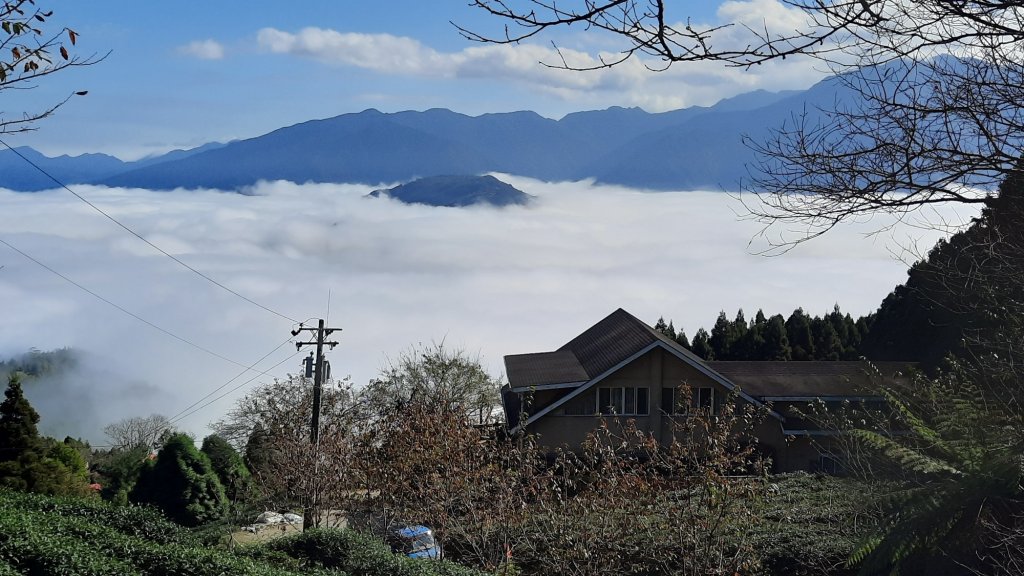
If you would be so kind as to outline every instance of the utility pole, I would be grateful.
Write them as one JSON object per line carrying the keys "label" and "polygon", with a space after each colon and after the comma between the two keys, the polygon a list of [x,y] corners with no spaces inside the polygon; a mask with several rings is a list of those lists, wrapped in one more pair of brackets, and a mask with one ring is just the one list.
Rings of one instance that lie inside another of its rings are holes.
{"label": "utility pole", "polygon": [[310,440],[313,447],[314,461],[314,468],[311,478],[311,492],[304,511],[304,527],[316,527],[318,523],[317,511],[318,489],[318,475],[321,397],[325,364],[322,348],[326,345],[332,349],[338,345],[338,341],[325,341],[326,337],[340,328],[326,328],[324,319],[319,319],[317,328],[305,327],[301,323],[298,329],[292,330],[292,335],[297,336],[303,331],[316,332],[316,341],[296,342],[296,347],[298,351],[304,346],[316,345],[316,353],[314,361],[314,375],[313,402],[311,423]]}

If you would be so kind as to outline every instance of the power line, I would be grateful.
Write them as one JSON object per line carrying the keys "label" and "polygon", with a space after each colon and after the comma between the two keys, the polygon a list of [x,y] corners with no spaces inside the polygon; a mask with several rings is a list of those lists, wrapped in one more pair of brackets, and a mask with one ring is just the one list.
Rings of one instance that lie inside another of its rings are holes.
{"label": "power line", "polygon": [[202,278],[241,299],[270,313],[294,323],[298,323],[298,321],[286,315],[276,311],[245,296],[221,283],[193,267],[156,245],[103,210],[76,192],[0,138],[0,143],[63,189],[70,193],[115,224],[173,261]]}
{"label": "power line", "polygon": [[[179,416],[171,421],[171,423],[177,422],[194,414],[206,408],[227,396],[247,385],[257,378],[261,374],[257,374],[248,380],[229,390],[223,394],[201,405],[187,413]],[[275,368],[297,356],[301,352],[297,351],[269,368],[268,371]],[[261,373],[267,375],[267,370]]]}
{"label": "power line", "polygon": [[169,418],[172,422],[180,416],[236,380],[251,370],[254,370],[255,366],[260,363],[283,346],[291,341],[291,337],[284,341],[251,365],[244,369],[235,376],[220,386],[211,391],[205,396],[201,398]]}
{"label": "power line", "polygon": [[[97,299],[156,330],[204,353],[232,364],[249,369],[246,365],[226,357],[201,345],[195,343],[164,328],[144,318],[97,293],[39,260],[22,250],[14,246],[0,237],[0,244],[2,244],[55,275]],[[265,371],[261,374],[269,376]]]}

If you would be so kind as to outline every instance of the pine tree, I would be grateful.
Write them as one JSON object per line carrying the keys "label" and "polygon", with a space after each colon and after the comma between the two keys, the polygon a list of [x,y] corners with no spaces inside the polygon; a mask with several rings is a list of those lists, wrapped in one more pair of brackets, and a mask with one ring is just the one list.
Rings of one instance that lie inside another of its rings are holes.
{"label": "pine tree", "polygon": [[698,356],[705,360],[716,360],[715,355],[710,342],[710,338],[708,334],[703,328],[699,328],[695,334],[692,342],[691,351]]}
{"label": "pine tree", "polygon": [[677,336],[676,332],[673,326],[671,320],[667,325],[665,322],[663,317],[659,317],[659,318],[654,327],[655,330],[669,338],[675,340]]}
{"label": "pine tree", "polygon": [[37,425],[40,419],[39,415],[24,396],[18,373],[14,373],[9,378],[4,400],[0,405],[0,486],[5,486],[19,490],[30,490],[33,484],[32,471],[42,457],[42,442],[37,429]]}
{"label": "pine tree", "polygon": [[170,436],[154,460],[146,464],[128,498],[133,502],[153,505],[162,510],[171,520],[186,526],[195,526],[220,519],[227,514],[228,502],[223,489],[207,456],[196,450],[192,438],[185,434],[180,433]]}
{"label": "pine tree", "polygon": [[208,457],[215,473],[225,490],[226,495],[230,502],[234,502],[245,493],[251,479],[250,473],[237,451],[221,436],[215,434],[205,437],[200,451]]}
{"label": "pine tree", "polygon": [[9,377],[8,386],[5,392],[5,399],[0,405],[0,462],[9,462],[21,460],[28,454],[34,453],[38,456],[42,449],[41,440],[39,436],[37,426],[40,419],[39,415],[24,396],[18,372]]}
{"label": "pine tree", "polygon": [[776,315],[768,319],[763,330],[764,345],[762,349],[761,359],[769,361],[786,361],[791,359],[792,352],[789,342],[784,319],[781,315]]}
{"label": "pine tree", "polygon": [[4,401],[0,405],[0,485],[20,490],[53,495],[83,495],[87,493],[87,476],[85,461],[74,447],[39,435],[37,426],[41,418],[24,396],[18,374],[10,375]]}
{"label": "pine tree", "polygon": [[843,356],[843,349],[839,338],[831,322],[827,319],[816,317],[811,321],[812,334],[813,336],[814,360],[837,361]]}
{"label": "pine tree", "polygon": [[691,345],[686,335],[684,330],[680,329],[675,340],[679,345],[687,349],[691,349]]}
{"label": "pine tree", "polygon": [[768,320],[760,308],[754,318],[746,335],[745,342],[743,346],[746,351],[747,359],[762,361],[768,359],[767,356],[765,336]]}
{"label": "pine tree", "polygon": [[792,359],[800,361],[810,360],[814,358],[814,348],[810,320],[801,308],[797,308],[786,321],[785,325],[789,344],[792,350]]}
{"label": "pine tree", "polygon": [[710,334],[710,344],[713,351],[713,355],[716,360],[731,360],[731,350],[733,343],[733,335],[732,322],[729,321],[724,311],[721,311]]}
{"label": "pine tree", "polygon": [[739,309],[737,314],[732,323],[730,336],[731,344],[730,359],[735,360],[748,360],[753,359],[752,343],[750,339],[750,331],[742,309]]}

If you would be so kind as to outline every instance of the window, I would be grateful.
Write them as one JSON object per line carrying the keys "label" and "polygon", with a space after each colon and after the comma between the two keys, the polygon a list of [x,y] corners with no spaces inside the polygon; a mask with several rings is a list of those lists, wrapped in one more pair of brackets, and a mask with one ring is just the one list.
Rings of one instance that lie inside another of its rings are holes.
{"label": "window", "polygon": [[714,390],[711,388],[693,388],[692,393],[691,406],[696,409],[707,411],[709,411],[713,408],[714,396]]}
{"label": "window", "polygon": [[587,390],[564,404],[562,413],[565,415],[578,416],[592,416],[597,413],[596,407],[596,395],[594,390]]}
{"label": "window", "polygon": [[714,389],[709,387],[699,387],[690,389],[691,396],[688,405],[681,396],[681,390],[677,388],[662,388],[662,401],[661,408],[664,413],[671,415],[687,413],[691,409],[698,409],[717,412],[715,404],[715,396]]}
{"label": "window", "polygon": [[606,415],[649,415],[649,400],[648,387],[610,387],[608,388],[599,388],[597,396],[597,412]]}

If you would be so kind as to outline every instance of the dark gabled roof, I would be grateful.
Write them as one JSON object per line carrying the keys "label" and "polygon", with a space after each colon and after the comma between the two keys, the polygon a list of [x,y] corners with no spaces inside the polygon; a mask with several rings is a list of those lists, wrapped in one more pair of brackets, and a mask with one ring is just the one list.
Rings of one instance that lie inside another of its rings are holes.
{"label": "dark gabled roof", "polygon": [[568,352],[575,356],[587,374],[589,379],[601,374],[643,348],[654,342],[656,338],[644,324],[620,308],[615,311],[561,347],[558,352]]}
{"label": "dark gabled roof", "polygon": [[860,361],[712,361],[706,363],[710,368],[723,375],[750,395],[761,398],[839,396],[877,396],[882,385],[891,385],[896,379],[897,374],[904,373],[912,364],[905,362],[881,362],[872,364]]}
{"label": "dark gabled roof", "polygon": [[589,379],[588,374],[572,352],[565,350],[561,350],[554,352],[549,352],[513,355],[505,356],[506,373],[512,387],[529,387],[555,384],[576,383],[584,382]]}
{"label": "dark gabled roof", "polygon": [[506,373],[511,386],[515,388],[588,381],[600,375],[646,347],[660,340],[685,355],[701,362],[699,358],[620,308],[589,328],[554,352],[512,355],[505,356]]}
{"label": "dark gabled roof", "polygon": [[686,356],[699,362],[703,360],[627,312],[621,307],[560,348],[559,351],[572,351],[591,379],[596,377],[646,347],[656,342],[661,341]]}

